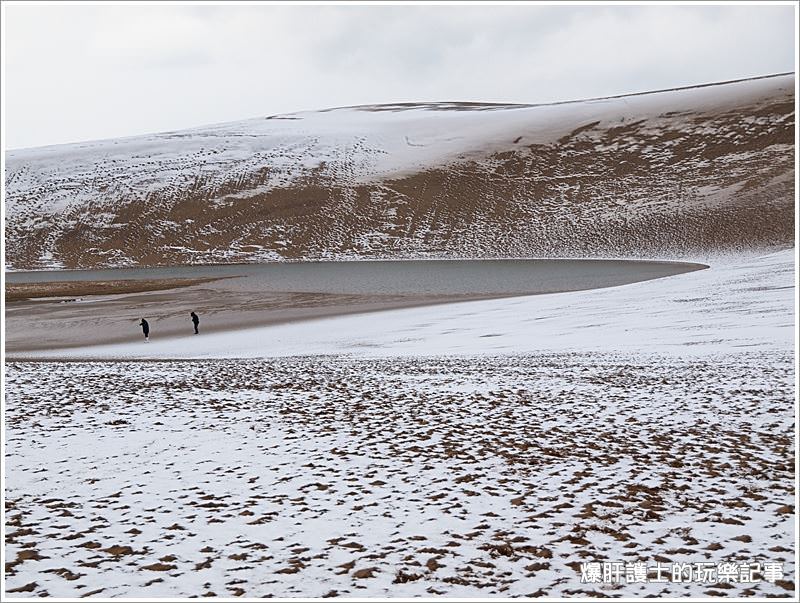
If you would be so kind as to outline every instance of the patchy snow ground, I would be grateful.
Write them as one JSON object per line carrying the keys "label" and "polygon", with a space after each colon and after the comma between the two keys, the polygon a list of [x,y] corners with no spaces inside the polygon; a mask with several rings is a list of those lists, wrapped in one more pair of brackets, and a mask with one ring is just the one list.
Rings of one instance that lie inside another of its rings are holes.
{"label": "patchy snow ground", "polygon": [[[794,258],[793,250],[714,265],[708,270],[610,289],[437,306],[187,338],[70,350],[71,360],[9,361],[6,366],[6,592],[34,596],[299,596],[456,596],[683,595],[790,596],[795,587],[794,472]],[[580,562],[783,563],[783,576],[774,581],[648,582],[614,586],[580,582]]]}
{"label": "patchy snow ground", "polygon": [[[617,595],[788,595],[793,587],[793,373],[791,353],[755,352],[697,359],[601,353],[504,357],[403,359],[303,358],[177,362],[11,363],[7,368],[7,590],[59,596],[277,596],[574,595],[599,591]],[[610,587],[580,583],[580,561],[633,561],[649,562],[784,561],[784,578],[777,583],[650,583]]]}

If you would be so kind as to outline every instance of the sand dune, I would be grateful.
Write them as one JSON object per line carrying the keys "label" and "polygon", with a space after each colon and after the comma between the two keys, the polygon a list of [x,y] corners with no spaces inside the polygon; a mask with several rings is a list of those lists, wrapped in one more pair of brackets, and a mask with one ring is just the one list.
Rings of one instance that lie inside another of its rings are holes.
{"label": "sand dune", "polygon": [[[61,305],[48,300],[7,305],[6,424],[6,593],[25,596],[117,597],[222,596],[555,596],[790,596],[796,585],[794,435],[795,274],[794,233],[794,75],[787,75],[679,90],[540,106],[434,103],[355,107],[287,115],[157,135],[8,152],[7,261],[13,269],[377,257],[619,256],[693,259],[710,265],[597,288],[577,286],[521,291],[506,297],[265,325],[266,312],[317,312],[325,304],[297,284],[275,292],[276,277],[227,279],[170,291],[132,292]],[[605,584],[581,582],[581,561],[642,562],[649,577],[657,563],[760,564],[752,579],[715,578]],[[259,326],[220,324],[230,306],[259,313]],[[134,323],[142,311],[154,316],[154,339],[145,346]],[[191,334],[187,311],[203,303],[201,336]],[[350,291],[329,290],[339,305],[364,311]],[[327,262],[311,283],[342,285]],[[108,288],[142,288],[111,271]],[[762,569],[780,563],[780,576]]]}
{"label": "sand dune", "polygon": [[412,257],[707,257],[709,253],[789,247],[794,237],[794,74],[708,86],[542,106],[433,103],[356,107],[293,114],[146,136],[7,152],[7,266],[13,269],[242,262],[293,259]]}

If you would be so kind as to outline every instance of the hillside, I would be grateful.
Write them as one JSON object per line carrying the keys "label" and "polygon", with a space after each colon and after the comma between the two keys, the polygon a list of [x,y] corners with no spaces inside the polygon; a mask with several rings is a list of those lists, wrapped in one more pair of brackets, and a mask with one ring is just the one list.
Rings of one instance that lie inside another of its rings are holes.
{"label": "hillside", "polygon": [[12,270],[309,259],[409,257],[694,257],[739,250],[789,247],[794,241],[794,74],[651,93],[536,106],[463,103],[438,103],[362,106],[276,116],[160,134],[6,152],[6,268]]}

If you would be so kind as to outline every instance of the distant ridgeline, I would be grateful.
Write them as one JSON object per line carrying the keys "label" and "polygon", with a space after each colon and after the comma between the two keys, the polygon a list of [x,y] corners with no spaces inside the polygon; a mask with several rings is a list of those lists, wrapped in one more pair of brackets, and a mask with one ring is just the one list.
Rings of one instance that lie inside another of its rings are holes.
{"label": "distant ridgeline", "polygon": [[242,262],[305,259],[460,257],[685,257],[792,246],[794,238],[794,74],[776,76],[644,94],[544,105],[485,105],[473,103],[433,103],[354,107],[277,116],[161,134],[6,152],[6,267],[23,269]]}

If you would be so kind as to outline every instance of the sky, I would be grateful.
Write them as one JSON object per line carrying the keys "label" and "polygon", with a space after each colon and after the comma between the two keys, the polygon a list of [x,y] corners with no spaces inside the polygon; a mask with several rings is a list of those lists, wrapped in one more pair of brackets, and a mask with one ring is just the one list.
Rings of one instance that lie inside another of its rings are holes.
{"label": "sky", "polygon": [[558,5],[289,6],[265,5],[3,5],[5,148],[9,149],[165,131],[273,114],[359,104],[445,100],[536,103],[636,92],[783,72],[794,71],[795,8],[790,5],[648,6]]}

